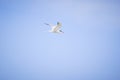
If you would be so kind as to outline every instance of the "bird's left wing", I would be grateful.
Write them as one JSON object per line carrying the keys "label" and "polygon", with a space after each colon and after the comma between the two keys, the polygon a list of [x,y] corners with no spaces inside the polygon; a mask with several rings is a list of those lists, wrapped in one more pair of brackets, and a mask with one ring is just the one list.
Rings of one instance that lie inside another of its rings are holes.
{"label": "bird's left wing", "polygon": [[50,26],[51,27],[53,27],[53,25],[46,23],[43,24]]}

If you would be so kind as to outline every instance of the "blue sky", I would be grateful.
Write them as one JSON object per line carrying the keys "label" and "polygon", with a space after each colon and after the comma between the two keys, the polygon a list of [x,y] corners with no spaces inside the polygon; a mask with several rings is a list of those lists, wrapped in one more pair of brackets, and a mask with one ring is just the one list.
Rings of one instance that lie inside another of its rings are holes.
{"label": "blue sky", "polygon": [[[0,0],[0,80],[120,80],[120,62],[119,64],[120,58],[120,0],[109,0],[111,1],[103,0],[91,0],[87,1],[83,0]],[[62,30],[66,33],[62,34],[56,34],[50,33],[47,31],[51,28],[43,24],[46,23],[56,24],[57,21],[60,21],[62,24]]]}

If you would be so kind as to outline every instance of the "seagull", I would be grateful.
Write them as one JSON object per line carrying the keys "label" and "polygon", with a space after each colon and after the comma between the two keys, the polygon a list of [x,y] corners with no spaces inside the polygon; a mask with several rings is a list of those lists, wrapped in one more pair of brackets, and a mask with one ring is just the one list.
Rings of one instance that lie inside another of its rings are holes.
{"label": "seagull", "polygon": [[62,25],[60,22],[57,22],[57,25],[54,26],[50,24],[46,23],[45,24],[51,27],[51,30],[48,32],[57,33],[65,33],[60,29]]}

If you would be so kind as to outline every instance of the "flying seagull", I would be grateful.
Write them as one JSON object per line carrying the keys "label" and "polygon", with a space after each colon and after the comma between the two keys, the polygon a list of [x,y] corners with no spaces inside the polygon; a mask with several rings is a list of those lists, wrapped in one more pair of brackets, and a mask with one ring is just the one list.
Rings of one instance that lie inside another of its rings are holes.
{"label": "flying seagull", "polygon": [[57,25],[54,26],[46,23],[45,24],[51,27],[51,30],[48,32],[57,33],[65,33],[60,29],[62,25],[60,22],[57,22]]}

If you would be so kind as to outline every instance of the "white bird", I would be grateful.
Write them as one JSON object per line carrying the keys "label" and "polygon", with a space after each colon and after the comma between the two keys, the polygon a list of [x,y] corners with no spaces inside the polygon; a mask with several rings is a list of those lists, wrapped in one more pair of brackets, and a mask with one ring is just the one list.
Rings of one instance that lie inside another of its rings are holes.
{"label": "white bird", "polygon": [[57,25],[54,26],[46,23],[45,24],[50,26],[51,28],[52,29],[48,32],[57,33],[65,33],[61,30],[60,29],[62,25],[60,22],[57,22]]}

